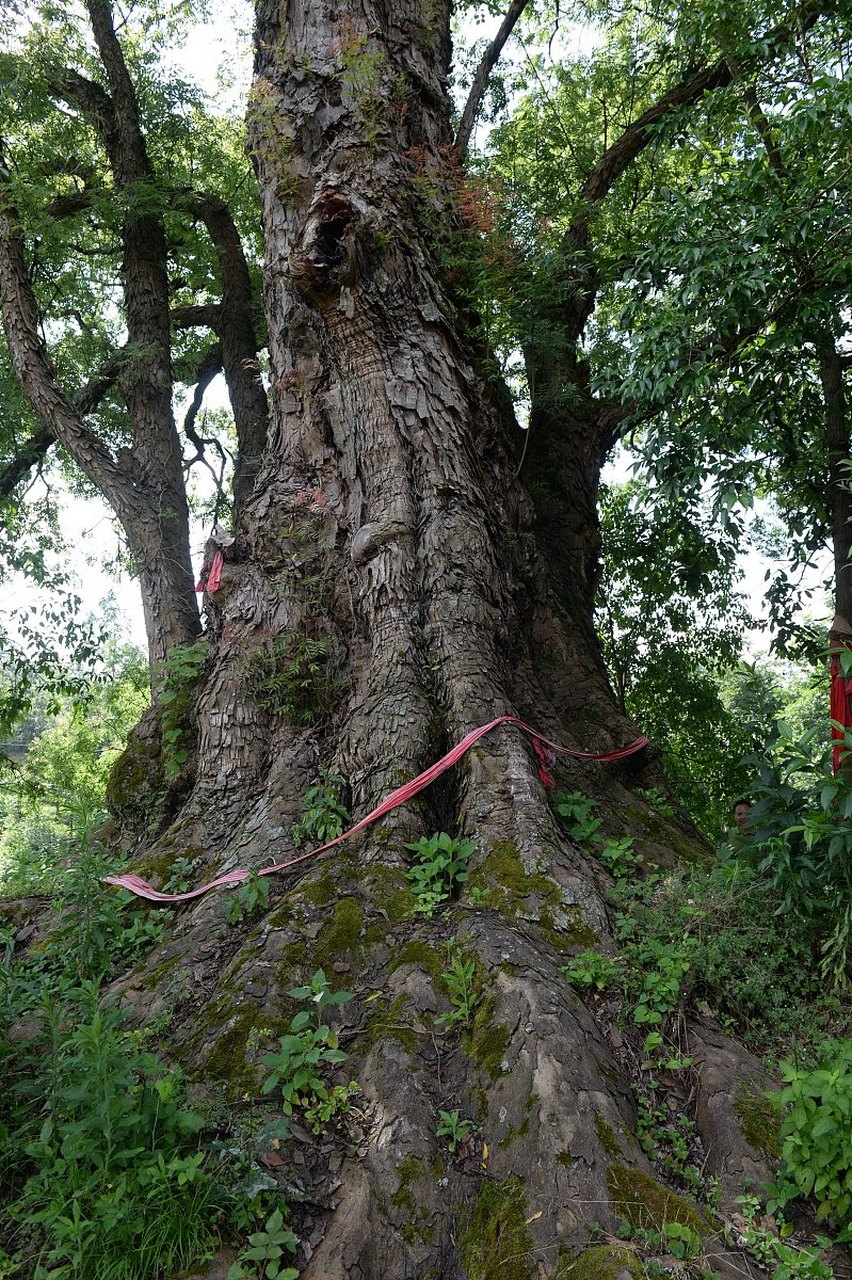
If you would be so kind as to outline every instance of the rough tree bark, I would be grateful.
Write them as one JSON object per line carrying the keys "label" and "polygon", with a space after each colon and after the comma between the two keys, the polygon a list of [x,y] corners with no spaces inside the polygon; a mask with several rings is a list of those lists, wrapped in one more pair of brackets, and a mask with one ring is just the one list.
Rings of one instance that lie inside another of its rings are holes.
{"label": "rough tree bark", "polygon": [[[575,561],[553,563],[550,531],[540,527],[518,477],[517,432],[499,409],[503,399],[478,373],[443,260],[461,245],[446,80],[450,49],[448,0],[339,9],[324,0],[263,1],[258,7],[258,52],[249,118],[263,201],[272,416],[265,452],[217,592],[206,600],[211,653],[194,706],[195,753],[181,781],[181,803],[153,844],[141,836],[136,867],[163,880],[176,855],[192,856],[196,875],[284,858],[292,848],[290,829],[321,762],[345,776],[356,816],[431,762],[469,729],[504,713],[517,713],[556,738],[589,751],[622,745],[637,735],[615,708],[590,625],[587,590]],[[272,1161],[294,1209],[304,1280],[591,1276],[631,1272],[629,1252],[586,1252],[593,1220],[614,1233],[618,1220],[682,1203],[658,1183],[638,1141],[625,1044],[599,1024],[561,976],[560,965],[582,945],[613,946],[604,872],[556,823],[531,750],[514,732],[499,730],[443,781],[358,841],[276,880],[272,906],[261,921],[227,930],[227,897],[214,894],[187,908],[165,944],[119,985],[130,1017],[146,1023],[169,1010],[168,1036],[204,1094],[258,1095],[257,1051],[293,1014],[286,991],[320,968],[357,997],[340,1011],[342,1039],[362,1092],[348,1140],[315,1142],[299,1131]],[[709,1168],[718,1169],[728,1203],[743,1173],[764,1176],[765,1159],[744,1140],[732,1106],[739,1077],[760,1079],[758,1065],[713,1027],[691,1026],[698,1120]],[[562,767],[560,782],[598,797],[612,834],[631,833],[647,856],[671,865],[679,854],[700,855],[686,832],[655,818],[631,789],[647,765]],[[404,844],[439,828],[474,840],[470,881],[491,892],[478,906],[464,898],[434,922],[411,917]],[[452,937],[475,959],[481,991],[477,1015],[467,1035],[439,1032],[441,946]],[[117,814],[128,823],[144,809],[153,766],[136,743],[119,763],[110,792]],[[453,1159],[435,1132],[439,1109],[457,1109],[482,1127]],[[722,1274],[750,1274],[742,1258],[732,1261],[708,1232],[707,1257]],[[563,504],[582,502],[565,464]]]}

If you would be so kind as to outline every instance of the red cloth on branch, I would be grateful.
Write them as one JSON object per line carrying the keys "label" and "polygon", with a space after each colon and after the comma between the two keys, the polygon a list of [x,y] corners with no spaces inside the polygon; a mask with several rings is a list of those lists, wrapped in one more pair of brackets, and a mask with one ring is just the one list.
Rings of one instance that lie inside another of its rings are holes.
{"label": "red cloth on branch", "polygon": [[[833,750],[833,770],[836,775],[843,763],[843,768],[852,768],[852,762],[847,762],[849,752],[844,749],[845,731],[852,728],[852,675],[843,675],[840,657],[841,649],[832,650],[831,659],[830,713],[832,722],[832,738],[835,744]],[[849,652],[849,646],[844,645],[842,648]]]}

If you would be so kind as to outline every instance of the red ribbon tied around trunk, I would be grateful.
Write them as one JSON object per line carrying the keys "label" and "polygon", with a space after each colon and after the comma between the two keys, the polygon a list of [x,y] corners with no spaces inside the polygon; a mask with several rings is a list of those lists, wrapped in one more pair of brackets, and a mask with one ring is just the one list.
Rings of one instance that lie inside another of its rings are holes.
{"label": "red ribbon tied around trunk", "polygon": [[[481,738],[502,724],[513,725],[531,737],[539,764],[539,772],[545,785],[553,785],[547,766],[560,754],[579,760],[611,762],[629,757],[650,743],[647,738],[641,736],[625,747],[607,753],[587,753],[563,746],[548,739],[515,716],[501,716],[488,723],[472,730],[446,754],[419,775],[391,792],[380,804],[341,835],[315,849],[282,863],[258,869],[257,875],[266,876],[291,868],[340,844],[412,798],[460,760]],[[105,882],[128,890],[140,897],[156,903],[174,903],[195,899],[214,888],[242,883],[252,873],[247,869],[239,869],[227,873],[196,889],[180,893],[165,893],[157,890],[140,877],[131,874],[104,877]]]}

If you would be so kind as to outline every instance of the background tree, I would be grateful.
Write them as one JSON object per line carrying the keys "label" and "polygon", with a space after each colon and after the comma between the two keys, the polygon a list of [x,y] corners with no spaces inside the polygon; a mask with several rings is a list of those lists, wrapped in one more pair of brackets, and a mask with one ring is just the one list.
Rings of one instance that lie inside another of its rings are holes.
{"label": "background tree", "polygon": [[[239,134],[203,120],[198,97],[158,65],[157,50],[139,39],[150,19],[140,11],[119,42],[110,5],[94,0],[87,8],[89,36],[73,15],[42,14],[36,5],[7,18],[8,43],[0,64],[4,98],[2,207],[0,211],[0,277],[8,355],[27,406],[22,415],[19,395],[6,402],[5,437],[8,460],[0,487],[8,496],[56,440],[121,521],[141,587],[151,663],[162,661],[175,644],[190,642],[200,630],[188,540],[188,516],[183,459],[172,408],[175,378],[202,391],[217,371],[225,371],[239,444],[234,491],[239,500],[262,449],[266,426],[266,398],[259,374],[252,277],[233,215],[221,194],[231,193],[239,217],[248,178],[239,150]],[[195,428],[198,404],[193,400],[183,425],[198,458],[222,442],[203,441]],[[172,328],[209,335],[173,346]],[[183,10],[172,15],[172,31],[182,19]],[[21,417],[31,430],[21,439]]]}

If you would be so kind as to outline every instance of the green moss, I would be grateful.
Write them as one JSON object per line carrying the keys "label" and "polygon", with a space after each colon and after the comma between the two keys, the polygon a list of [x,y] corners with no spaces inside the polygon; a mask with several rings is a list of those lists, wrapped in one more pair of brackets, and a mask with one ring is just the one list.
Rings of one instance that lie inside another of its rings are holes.
{"label": "green moss", "polygon": [[141,985],[143,990],[162,990],[167,980],[179,962],[180,956],[173,956],[164,960],[147,973],[142,980]]}
{"label": "green moss", "polygon": [[510,918],[516,917],[522,900],[535,895],[542,899],[541,922],[546,934],[554,934],[557,945],[562,946],[566,940],[555,928],[555,913],[563,906],[561,889],[548,876],[535,872],[527,872],[516,844],[510,840],[498,840],[493,842],[481,865],[471,879],[471,887],[488,887],[491,891],[485,905]]}
{"label": "green moss", "polygon": [[351,956],[358,950],[363,924],[363,912],[360,902],[354,898],[341,898],[335,903],[331,917],[320,930],[313,948],[317,966],[327,968],[332,959]]}
{"label": "green moss", "polygon": [[107,807],[112,814],[118,816],[143,814],[150,806],[154,795],[164,790],[165,784],[159,744],[148,739],[142,739],[131,736],[126,747],[114,763],[107,781],[105,795]]}
{"label": "green moss", "polygon": [[420,1175],[422,1170],[422,1160],[418,1157],[410,1156],[403,1159],[396,1167],[396,1172],[399,1179],[399,1187],[390,1202],[396,1207],[402,1208],[413,1215],[415,1211],[415,1203],[411,1189],[412,1185]]}
{"label": "green moss", "polygon": [[643,1276],[643,1269],[635,1253],[625,1248],[614,1245],[599,1245],[584,1250],[570,1265],[570,1269],[565,1272],[573,1280],[613,1280],[626,1269],[632,1278]]}
{"label": "green moss", "polygon": [[414,903],[414,896],[401,870],[393,867],[377,866],[371,870],[368,884],[373,901],[386,914],[389,924],[394,925],[409,917]]}
{"label": "green moss", "polygon": [[500,1075],[505,1054],[510,1038],[508,1026],[494,1021],[494,999],[480,1000],[471,1030],[463,1035],[462,1044],[464,1051],[479,1065],[485,1068],[494,1080]]}
{"label": "green moss", "polygon": [[740,1091],[733,1103],[733,1108],[740,1120],[742,1135],[750,1146],[772,1157],[777,1157],[781,1155],[780,1142],[781,1116],[764,1093],[751,1085],[745,1085]]}
{"label": "green moss", "polygon": [[614,1131],[602,1115],[596,1112],[593,1117],[596,1130],[601,1146],[608,1155],[616,1156],[621,1154],[621,1149]]}
{"label": "green moss", "polygon": [[399,968],[408,964],[418,965],[426,970],[432,977],[436,981],[440,979],[442,963],[439,953],[425,942],[418,939],[413,939],[404,945],[391,964],[391,972],[395,972]]}
{"label": "green moss", "polygon": [[337,888],[327,866],[320,877],[302,887],[302,895],[306,900],[314,905],[323,906],[332,901],[336,895]]}
{"label": "green moss", "polygon": [[367,1045],[370,1047],[382,1040],[394,1040],[402,1045],[410,1053],[416,1052],[418,1044],[418,1034],[410,1024],[403,1021],[403,1013],[406,1002],[406,995],[400,995],[392,1001],[381,999],[375,1002],[374,1010],[364,1030]]}
{"label": "green moss", "polygon": [[521,1178],[511,1177],[501,1182],[486,1180],[482,1185],[470,1216],[461,1226],[460,1239],[461,1256],[468,1280],[533,1280],[533,1241],[527,1225],[528,1212]]}
{"label": "green moss", "polygon": [[521,1137],[526,1136],[529,1130],[529,1117],[526,1117],[516,1129],[510,1131],[499,1141],[498,1145],[500,1149],[504,1150],[511,1146],[514,1141]]}
{"label": "green moss", "polygon": [[573,1168],[576,1161],[576,1159],[570,1150],[566,1150],[558,1153],[555,1158],[557,1164],[558,1164],[569,1169]]}
{"label": "green moss", "polygon": [[702,1234],[708,1233],[712,1228],[710,1223],[696,1207],[640,1170],[630,1169],[622,1165],[612,1165],[607,1172],[607,1182],[615,1212],[634,1229],[663,1231],[665,1223],[678,1223]]}
{"label": "green moss", "polygon": [[249,1037],[253,1029],[264,1024],[262,1012],[253,1004],[245,1002],[234,1016],[229,1027],[217,1034],[211,1053],[203,1058],[204,1074],[222,1082],[225,1087],[225,1094],[232,1102],[244,1093],[253,1091],[257,1082],[256,1070],[247,1061],[247,1048]]}

